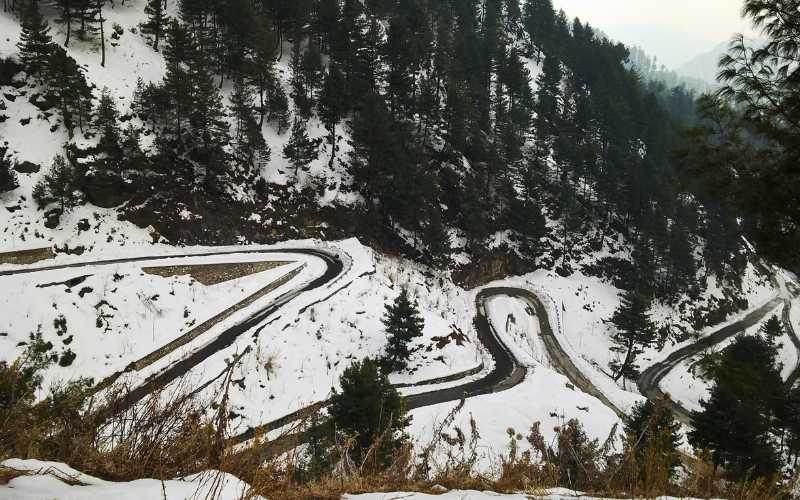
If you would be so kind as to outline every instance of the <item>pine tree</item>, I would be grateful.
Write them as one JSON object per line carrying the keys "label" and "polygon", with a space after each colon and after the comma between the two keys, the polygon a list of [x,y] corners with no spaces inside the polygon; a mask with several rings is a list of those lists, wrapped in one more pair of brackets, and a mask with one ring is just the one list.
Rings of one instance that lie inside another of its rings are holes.
{"label": "pine tree", "polygon": [[535,52],[537,56],[537,62],[540,62],[543,51],[548,51],[554,47],[554,35],[556,20],[556,14],[551,0],[525,0],[523,8],[523,23],[533,43]]}
{"label": "pine tree", "polygon": [[163,122],[172,136],[175,142],[180,142],[184,131],[188,126],[187,122],[191,103],[191,78],[185,67],[192,51],[192,42],[186,29],[176,20],[171,20],[167,35],[167,47],[164,53],[164,57],[166,65],[166,74],[162,86],[167,106],[167,109],[155,110],[154,116],[159,116],[158,121]]}
{"label": "pine tree", "polygon": [[288,98],[277,78],[273,82],[270,88],[268,97],[269,107],[269,120],[275,122],[278,133],[281,134],[288,129],[290,121],[290,115]]}
{"label": "pine tree", "polygon": [[220,91],[214,81],[203,55],[196,49],[190,58],[189,74],[193,90],[189,116],[189,135],[184,145],[188,147],[189,157],[202,167],[202,181],[204,189],[211,192],[219,192],[221,188],[219,181],[226,171],[229,157],[226,148],[231,142]]}
{"label": "pine tree", "polygon": [[610,319],[611,324],[615,327],[611,337],[612,341],[619,347],[614,348],[615,351],[624,353],[624,360],[620,363],[615,362],[611,365],[615,372],[615,380],[622,378],[637,378],[636,358],[642,349],[653,344],[656,339],[656,331],[651,322],[648,312],[651,302],[644,294],[636,290],[625,292],[620,304]]}
{"label": "pine tree", "polygon": [[290,139],[283,149],[283,155],[295,169],[295,177],[298,177],[300,168],[304,169],[313,161],[317,159],[320,140],[311,140],[308,136],[305,123],[299,119],[295,119],[293,125]]}
{"label": "pine tree", "polygon": [[250,88],[246,85],[241,77],[235,77],[234,82],[234,89],[232,94],[230,111],[234,121],[234,157],[242,164],[248,166],[248,173],[259,170],[262,165],[270,160],[270,150],[265,141],[255,115],[254,99]]}
{"label": "pine tree", "polygon": [[723,466],[730,479],[737,480],[752,475],[759,477],[769,477],[778,471],[778,457],[775,442],[772,436],[776,426],[776,417],[785,401],[783,385],[776,359],[777,353],[775,346],[759,336],[742,335],[737,337],[724,351],[719,365],[713,369],[714,380],[709,399],[699,402],[702,410],[693,413],[692,417],[694,429],[689,434],[689,442],[697,448],[710,451],[715,466]]}
{"label": "pine tree", "polygon": [[60,112],[65,126],[71,137],[76,126],[83,131],[84,124],[88,125],[92,111],[92,93],[84,74],[85,69],[81,66],[71,57],[66,52],[61,46],[51,45],[50,52],[47,62],[47,94],[54,99]]}
{"label": "pine tree", "polygon": [[781,414],[782,418],[781,424],[783,428],[788,435],[786,439],[786,446],[789,458],[794,457],[794,466],[797,465],[798,458],[800,458],[800,387],[796,386],[788,391],[784,407]]}
{"label": "pine tree", "polygon": [[94,11],[93,16],[96,22],[99,26],[99,36],[101,48],[101,67],[105,67],[106,59],[106,50],[104,26],[105,20],[103,13],[103,7],[105,3],[105,0],[96,0],[93,5]]}
{"label": "pine tree", "polygon": [[682,438],[680,431],[681,426],[674,418],[672,411],[668,408],[668,400],[659,400],[655,402],[647,400],[634,406],[630,416],[625,423],[626,445],[626,451],[636,456],[636,462],[640,469],[639,474],[641,478],[647,478],[647,468],[655,466],[663,467],[669,471],[671,477],[674,477],[681,464],[679,448]]}
{"label": "pine tree", "polygon": [[346,91],[344,77],[338,67],[338,66],[332,63],[325,78],[320,97],[319,106],[319,115],[322,122],[329,134],[328,139],[331,149],[331,156],[329,162],[329,167],[333,168],[336,155],[337,143],[336,126],[343,117],[346,111],[346,102],[345,97]]}
{"label": "pine tree", "polygon": [[769,320],[760,327],[760,332],[770,344],[775,344],[777,340],[783,336],[785,331],[784,326],[780,319],[775,314],[768,319]]}
{"label": "pine tree", "polygon": [[163,34],[165,24],[168,22],[167,15],[164,9],[164,0],[147,0],[144,11],[148,17],[147,22],[141,26],[143,32],[152,36],[153,40],[153,47],[155,51],[159,51],[159,44]]}
{"label": "pine tree", "polygon": [[293,477],[300,483],[306,483],[319,479],[331,471],[340,458],[333,434],[334,428],[331,423],[322,419],[318,412],[310,417],[303,454]]}
{"label": "pine tree", "polygon": [[[563,75],[560,61],[554,55],[546,55],[544,62],[542,72],[537,79],[538,89],[535,108],[536,114],[535,126],[536,136],[536,156],[540,165],[546,167],[551,151],[555,144],[555,138],[558,134],[560,119],[560,101],[562,92],[561,87]],[[549,174],[544,171],[545,177]]]}
{"label": "pine tree", "polygon": [[370,462],[365,464],[367,470],[379,471],[384,469],[391,463],[392,455],[401,445],[405,438],[404,431],[410,421],[406,414],[403,400],[390,383],[386,375],[381,373],[376,362],[370,359],[365,359],[345,369],[340,379],[340,391],[334,390],[329,411],[335,429],[342,434],[355,437],[355,445],[350,451],[350,459],[355,463],[360,464],[364,462],[368,450],[375,446]]}
{"label": "pine tree", "polygon": [[307,93],[306,97],[311,107],[313,107],[315,102],[315,94],[320,87],[323,79],[322,62],[320,53],[316,45],[312,44],[303,55],[300,68],[305,89]]}
{"label": "pine tree", "polygon": [[268,112],[272,113],[272,102],[269,96],[274,88],[282,89],[276,79],[274,71],[275,55],[275,49],[273,36],[264,18],[259,16],[256,20],[256,27],[252,42],[253,48],[252,55],[246,66],[246,73],[250,82],[257,88],[259,99],[259,112],[260,118],[259,125],[263,125],[264,119]]}
{"label": "pine tree", "polygon": [[18,44],[20,61],[24,66],[29,75],[41,77],[48,66],[47,62],[53,50],[53,43],[48,24],[41,15],[37,1],[30,1],[25,9],[22,20],[22,30]]}
{"label": "pine tree", "polygon": [[100,139],[98,146],[102,152],[110,157],[119,158],[121,155],[120,142],[121,140],[119,127],[118,123],[119,119],[119,112],[112,96],[108,88],[104,88],[101,93],[94,120],[94,126],[100,135]]}
{"label": "pine tree", "polygon": [[59,16],[56,20],[56,22],[65,26],[66,32],[64,46],[68,47],[71,40],[72,26],[77,13],[77,8],[81,1],[79,0],[54,0],[53,3],[59,12]]}
{"label": "pine tree", "polygon": [[77,205],[81,202],[81,197],[77,190],[76,182],[76,174],[71,164],[61,155],[57,155],[54,159],[51,168],[40,180],[34,188],[34,197],[39,205],[43,207],[54,202],[58,204],[62,213]]}
{"label": "pine tree", "polygon": [[13,168],[11,158],[6,156],[7,154],[7,146],[0,144],[0,194],[15,189],[18,185],[18,180],[15,172]]}
{"label": "pine tree", "polygon": [[292,54],[290,62],[291,76],[291,85],[292,89],[291,96],[294,101],[298,112],[302,117],[307,118],[310,116],[312,109],[312,102],[309,98],[308,81],[307,83],[303,69],[304,55],[301,46],[301,39],[296,37],[292,46]]}
{"label": "pine tree", "polygon": [[424,231],[424,239],[432,260],[436,265],[445,266],[449,263],[452,250],[452,242],[443,221],[441,210],[432,205],[428,211],[428,221]]}
{"label": "pine tree", "polygon": [[385,355],[382,362],[387,371],[396,371],[405,369],[410,358],[409,343],[418,337],[422,336],[424,321],[419,312],[416,301],[412,302],[409,297],[407,289],[403,288],[393,304],[386,304],[384,317],[382,321],[386,330],[388,342]]}

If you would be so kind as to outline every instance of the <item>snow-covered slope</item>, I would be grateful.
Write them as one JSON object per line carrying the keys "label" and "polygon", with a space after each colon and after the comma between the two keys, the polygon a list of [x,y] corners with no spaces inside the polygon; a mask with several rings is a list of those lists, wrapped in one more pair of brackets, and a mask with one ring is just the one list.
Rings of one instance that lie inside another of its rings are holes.
{"label": "snow-covered slope", "polygon": [[[212,498],[216,500],[240,500],[249,494],[249,486],[232,475],[217,471],[209,471],[174,480],[162,481],[151,479],[145,479],[128,482],[110,482],[82,473],[62,463],[33,460],[10,459],[0,463],[0,469],[4,472],[15,471],[16,476],[6,484],[0,485],[0,498],[20,500],[41,500],[48,499],[71,500],[105,500],[112,498],[119,500],[138,500],[147,499],[184,500],[194,498]],[[257,500],[262,497],[252,497]]]}

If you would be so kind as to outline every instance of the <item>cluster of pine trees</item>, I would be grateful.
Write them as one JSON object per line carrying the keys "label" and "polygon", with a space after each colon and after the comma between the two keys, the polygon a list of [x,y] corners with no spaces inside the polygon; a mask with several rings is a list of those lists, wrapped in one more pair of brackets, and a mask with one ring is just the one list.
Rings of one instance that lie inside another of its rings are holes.
{"label": "cluster of pine trees", "polygon": [[[489,238],[504,230],[521,257],[533,262],[548,248],[548,263],[566,274],[572,272],[581,255],[600,245],[608,234],[620,233],[633,245],[636,280],[629,285],[642,295],[670,298],[698,287],[698,268],[735,283],[744,261],[738,251],[740,230],[733,214],[689,190],[671,155],[693,110],[693,96],[679,89],[670,92],[644,83],[627,65],[629,50],[600,36],[591,26],[554,10],[551,0],[396,0],[301,0],[228,0],[178,1],[178,17],[167,16],[166,1],[147,0],[142,31],[166,59],[167,73],[162,82],[141,82],[134,97],[133,116],[120,116],[110,95],[87,87],[80,68],[50,37],[35,0],[23,1],[21,59],[29,73],[46,76],[68,129],[88,127],[100,140],[96,149],[64,155],[75,175],[73,186],[94,202],[102,205],[107,192],[126,191],[110,201],[137,196],[165,200],[187,192],[195,202],[224,197],[232,184],[264,194],[268,189],[258,175],[275,154],[283,155],[298,175],[325,149],[330,170],[345,167],[349,187],[364,199],[357,230],[387,244],[399,233],[408,234],[431,262],[446,264],[453,250],[452,228],[465,238],[467,251],[477,256],[487,251]],[[102,27],[102,2],[57,2],[67,34],[88,32],[90,26]],[[264,125],[290,137],[281,152],[271,152],[263,137]],[[308,138],[307,122],[317,116],[329,134],[323,141]],[[275,65],[283,56],[290,60],[291,79],[285,90]],[[350,153],[337,155],[344,130],[350,133]],[[220,90],[227,82],[234,89],[227,104]],[[143,148],[143,136],[153,137],[153,147]]]}
{"label": "cluster of pine trees", "polygon": [[777,317],[773,317],[763,325],[758,335],[740,335],[717,356],[708,360],[706,370],[713,383],[709,398],[701,403],[702,410],[693,413],[694,430],[689,433],[689,442],[697,448],[708,451],[715,467],[722,467],[731,478],[740,479],[750,476],[769,477],[779,473],[784,465],[796,465],[800,450],[800,388],[787,386],[781,378],[781,366],[777,359],[780,346],[777,341],[784,333],[784,326]]}

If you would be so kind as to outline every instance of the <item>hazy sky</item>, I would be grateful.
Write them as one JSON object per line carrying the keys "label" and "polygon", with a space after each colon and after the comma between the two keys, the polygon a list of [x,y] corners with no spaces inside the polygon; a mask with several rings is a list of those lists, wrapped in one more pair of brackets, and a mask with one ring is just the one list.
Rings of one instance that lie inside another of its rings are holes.
{"label": "hazy sky", "polygon": [[555,8],[563,8],[570,18],[579,17],[602,30],[611,37],[628,45],[639,45],[652,55],[656,55],[661,63],[674,68],[728,40],[735,31],[750,34],[749,23],[739,16],[743,0],[554,0]]}

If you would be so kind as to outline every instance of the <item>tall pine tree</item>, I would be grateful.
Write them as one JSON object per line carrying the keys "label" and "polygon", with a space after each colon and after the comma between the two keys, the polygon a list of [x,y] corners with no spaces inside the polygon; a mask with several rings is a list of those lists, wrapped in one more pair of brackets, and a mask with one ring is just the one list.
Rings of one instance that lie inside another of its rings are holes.
{"label": "tall pine tree", "polygon": [[615,374],[615,380],[625,377],[635,379],[639,375],[635,364],[637,355],[645,348],[653,344],[656,339],[656,331],[650,319],[648,311],[652,302],[645,295],[637,290],[625,292],[620,304],[610,319],[611,324],[615,327],[610,339],[617,345],[614,350],[624,354],[623,360],[612,364]]}
{"label": "tall pine tree", "polygon": [[53,43],[48,23],[43,18],[39,10],[38,1],[29,1],[24,11],[22,22],[22,30],[18,44],[20,61],[24,66],[29,75],[42,77],[48,65],[48,60],[53,50]]}
{"label": "tall pine tree", "polygon": [[309,138],[304,121],[295,118],[292,128],[291,135],[289,140],[283,149],[283,155],[295,169],[295,177],[298,177],[300,169],[304,169],[313,161],[318,158],[319,140],[313,140]]}
{"label": "tall pine tree", "polygon": [[423,334],[424,321],[419,312],[416,301],[411,302],[407,288],[402,288],[400,293],[392,305],[387,303],[383,321],[387,336],[387,342],[386,353],[383,359],[382,363],[387,371],[396,371],[405,369],[410,358],[411,354],[409,343]]}

